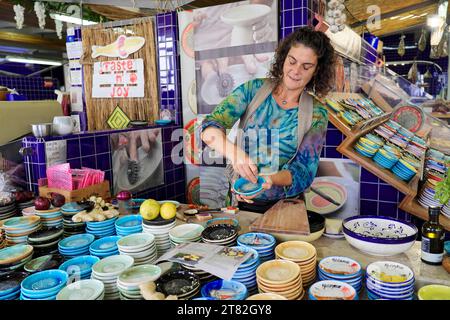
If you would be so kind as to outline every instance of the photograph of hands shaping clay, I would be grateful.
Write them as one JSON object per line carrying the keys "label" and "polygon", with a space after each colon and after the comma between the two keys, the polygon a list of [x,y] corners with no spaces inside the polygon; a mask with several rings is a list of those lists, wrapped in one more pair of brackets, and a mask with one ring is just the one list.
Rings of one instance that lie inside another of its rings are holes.
{"label": "photograph of hands shaping clay", "polygon": [[[267,0],[217,1],[210,0],[110,2],[91,0],[87,2],[7,0],[1,2],[0,61],[0,297],[3,314],[9,306],[22,311],[23,300],[98,300],[95,304],[114,304],[93,309],[101,311],[119,309],[130,319],[162,310],[164,317],[215,317],[213,303],[226,307],[254,307],[252,316],[278,318],[283,310],[293,315],[309,307],[313,313],[338,310],[318,306],[316,300],[353,300],[349,312],[358,307],[385,312],[388,305],[400,312],[415,307],[423,309],[421,300],[450,300],[450,150],[448,62],[448,1]],[[380,308],[364,308],[376,300]],[[125,300],[140,300],[130,308]],[[445,315],[445,308],[436,308],[437,315]],[[396,305],[408,299],[408,307]],[[68,307],[63,315],[79,308]]]}

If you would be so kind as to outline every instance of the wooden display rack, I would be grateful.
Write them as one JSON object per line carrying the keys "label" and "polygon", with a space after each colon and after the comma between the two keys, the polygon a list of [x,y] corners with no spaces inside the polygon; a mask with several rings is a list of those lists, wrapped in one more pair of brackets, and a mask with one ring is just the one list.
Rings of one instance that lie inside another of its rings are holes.
{"label": "wooden display rack", "polygon": [[[420,205],[417,201],[415,196],[406,196],[400,204],[399,207],[400,209],[412,214],[424,220],[428,220],[428,210]],[[439,215],[439,223],[448,231],[450,231],[450,219],[443,215]]]}

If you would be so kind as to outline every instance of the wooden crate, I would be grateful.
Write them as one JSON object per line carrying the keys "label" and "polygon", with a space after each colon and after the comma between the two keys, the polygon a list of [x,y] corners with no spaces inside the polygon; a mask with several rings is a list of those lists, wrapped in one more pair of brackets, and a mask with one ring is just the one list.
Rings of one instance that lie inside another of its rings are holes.
{"label": "wooden crate", "polygon": [[51,193],[53,192],[61,194],[66,198],[66,202],[74,202],[89,198],[92,195],[96,195],[103,198],[106,202],[111,200],[110,186],[109,181],[105,180],[104,182],[81,189],[75,190],[66,190],[55,188],[50,188],[46,185],[42,186],[39,186],[39,195],[43,197],[51,198]]}

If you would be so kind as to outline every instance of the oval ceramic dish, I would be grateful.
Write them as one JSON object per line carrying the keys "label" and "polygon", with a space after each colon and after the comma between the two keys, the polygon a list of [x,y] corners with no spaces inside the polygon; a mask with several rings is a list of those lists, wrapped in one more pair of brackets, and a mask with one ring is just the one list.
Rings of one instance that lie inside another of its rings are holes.
{"label": "oval ceramic dish", "polygon": [[213,241],[223,241],[231,238],[237,235],[237,228],[232,225],[226,224],[214,224],[216,225],[211,225],[206,228],[201,232],[201,236],[202,238],[212,242]]}
{"label": "oval ceramic dish", "polygon": [[88,273],[91,272],[92,268],[93,265],[100,261],[98,257],[86,255],[85,256],[81,256],[73,258],[64,262],[64,263],[59,266],[59,269],[67,272],[69,275],[76,274]]}
{"label": "oval ceramic dish", "polygon": [[317,254],[315,247],[310,244],[306,242],[300,241],[289,241],[278,244],[275,249],[275,252],[280,258],[297,262],[307,261],[315,257]]}
{"label": "oval ceramic dish", "polygon": [[142,283],[153,281],[157,280],[161,274],[161,268],[155,265],[149,265],[144,265],[132,267],[126,270],[119,275],[118,279],[118,283],[125,284],[129,286],[136,286]]}
{"label": "oval ceramic dish", "polygon": [[93,272],[100,276],[105,276],[105,277],[109,276],[118,275],[125,270],[131,267],[134,262],[134,258],[130,256],[124,255],[114,255],[105,258],[94,264],[92,268]]}
{"label": "oval ceramic dish", "polygon": [[189,271],[181,270],[177,270],[173,271],[170,271],[161,276],[156,282],[157,287],[157,291],[161,292],[166,295],[172,295],[183,296],[195,291],[199,289],[200,285],[200,281],[198,276],[194,273]]}
{"label": "oval ceramic dish", "polygon": [[56,295],[61,288],[66,285],[68,279],[68,275],[65,271],[59,270],[47,270],[38,272],[29,276],[22,281],[21,286],[22,294],[26,294],[29,298],[30,297],[38,298],[45,295],[50,295],[54,293]]}
{"label": "oval ceramic dish", "polygon": [[81,280],[70,284],[61,290],[56,296],[56,300],[96,300],[103,294],[105,289],[104,285],[101,281],[93,279],[88,279],[84,280]]}
{"label": "oval ceramic dish", "polygon": [[257,268],[256,272],[257,278],[261,279],[266,283],[276,285],[288,283],[294,280],[299,276],[300,272],[300,267],[295,263],[291,261],[285,260],[277,259],[275,260],[267,261],[263,263]]}
{"label": "oval ceramic dish", "polygon": [[32,254],[34,248],[30,245],[20,244],[9,247],[0,250],[0,266],[3,265],[14,263],[14,262],[19,261],[27,257]]}
{"label": "oval ceramic dish", "polygon": [[152,245],[153,244],[155,240],[155,236],[153,234],[145,233],[137,233],[139,234],[135,234],[127,236],[126,236],[117,241],[117,245],[120,249],[133,251],[142,249]]}
{"label": "oval ceramic dish", "polygon": [[400,285],[405,284],[413,280],[414,280],[414,272],[407,266],[399,263],[388,261],[378,261],[368,265],[366,269],[367,276],[372,278],[381,283],[385,283],[389,284]]}
{"label": "oval ceramic dish", "polygon": [[421,287],[418,292],[418,299],[421,300],[450,300],[450,286],[440,285],[426,285],[428,286]]}
{"label": "oval ceramic dish", "polygon": [[142,224],[142,220],[143,220],[141,215],[127,215],[129,216],[120,217],[120,218],[116,220],[115,224],[116,228],[132,228],[138,226],[140,227]]}
{"label": "oval ceramic dish", "polygon": [[360,264],[354,260],[350,258],[339,256],[331,256],[323,259],[319,262],[318,266],[321,271],[326,275],[349,277],[355,276],[360,274],[362,269]]}
{"label": "oval ceramic dish", "polygon": [[309,290],[309,295],[312,300],[355,300],[357,294],[354,288],[350,285],[346,283],[340,281],[328,280],[316,282],[312,285]]}
{"label": "oval ceramic dish", "polygon": [[276,242],[275,238],[271,235],[266,233],[246,233],[241,235],[236,239],[239,245],[254,247],[257,251],[262,250],[268,249],[270,250],[274,245],[275,247]]}
{"label": "oval ceramic dish", "polygon": [[246,286],[239,282],[235,281],[228,281],[220,279],[219,280],[213,281],[206,284],[202,287],[201,292],[202,296],[207,297],[211,297],[215,298],[219,300],[244,300],[248,296],[248,292]]}
{"label": "oval ceramic dish", "polygon": [[262,184],[266,182],[265,181],[261,176],[259,176],[256,183],[255,184],[242,177],[236,180],[233,186],[234,191],[238,194],[240,195],[247,196],[251,196],[256,194],[261,191],[262,191]]}
{"label": "oval ceramic dish", "polygon": [[62,240],[58,243],[58,247],[61,249],[70,250],[74,250],[87,247],[88,248],[91,243],[95,240],[94,236],[90,234],[79,234],[81,235],[77,235],[71,236]]}

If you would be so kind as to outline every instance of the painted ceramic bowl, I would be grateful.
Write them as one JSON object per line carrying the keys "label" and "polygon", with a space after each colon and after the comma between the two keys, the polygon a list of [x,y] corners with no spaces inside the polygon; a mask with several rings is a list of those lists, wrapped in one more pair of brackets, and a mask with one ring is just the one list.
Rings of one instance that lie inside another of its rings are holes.
{"label": "painted ceramic bowl", "polygon": [[164,293],[166,295],[177,295],[179,298],[191,295],[191,293],[198,291],[200,287],[200,280],[198,276],[192,272],[183,270],[174,270],[166,273],[160,277],[156,281],[157,291]]}
{"label": "painted ceramic bowl", "polygon": [[450,286],[440,285],[428,285],[419,289],[418,294],[418,299],[421,300],[450,300]]}
{"label": "painted ceramic bowl", "polygon": [[215,281],[210,282],[204,285],[201,290],[202,296],[207,297],[212,297],[221,300],[244,300],[248,296],[248,292],[246,286],[239,282],[233,280],[229,281],[220,279]]}
{"label": "painted ceramic bowl", "polygon": [[235,181],[233,188],[236,193],[245,196],[251,196],[256,194],[262,190],[262,185],[265,181],[262,177],[258,177],[257,182],[255,184],[241,177]]}
{"label": "painted ceramic bowl", "polygon": [[345,238],[351,245],[364,252],[372,255],[381,256],[390,256],[402,253],[411,248],[417,238],[418,230],[416,226],[410,223],[389,217],[375,216],[355,216],[347,218],[343,222],[343,230]]}

